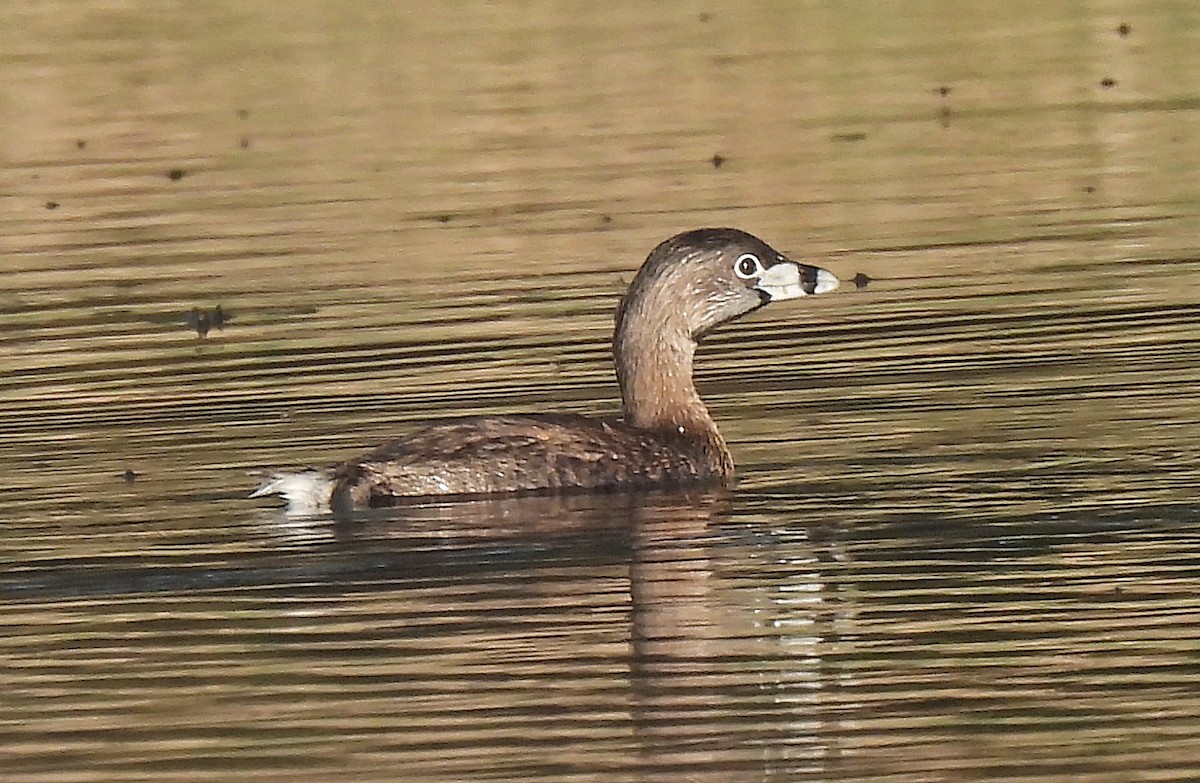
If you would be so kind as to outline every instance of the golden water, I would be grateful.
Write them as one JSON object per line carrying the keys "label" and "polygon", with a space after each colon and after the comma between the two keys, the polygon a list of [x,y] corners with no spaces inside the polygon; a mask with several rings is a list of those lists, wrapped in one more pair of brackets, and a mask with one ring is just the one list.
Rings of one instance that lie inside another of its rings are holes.
{"label": "golden water", "polygon": [[[677,7],[455,3],[438,10],[324,2],[182,4],[84,1],[0,7],[0,272],[0,778],[6,781],[294,779],[416,780],[1184,781],[1200,777],[1200,536],[1197,532],[1200,234],[1200,13],[1193,3],[706,3]],[[428,417],[504,411],[616,412],[607,343],[615,301],[645,253],[663,237],[699,225],[734,225],[867,287],[769,308],[712,336],[701,350],[698,380],[736,455],[742,480],[733,494],[431,504],[355,527],[287,523],[273,506],[246,500],[256,468],[334,462]],[[228,321],[199,339],[188,315],[220,306]]]}

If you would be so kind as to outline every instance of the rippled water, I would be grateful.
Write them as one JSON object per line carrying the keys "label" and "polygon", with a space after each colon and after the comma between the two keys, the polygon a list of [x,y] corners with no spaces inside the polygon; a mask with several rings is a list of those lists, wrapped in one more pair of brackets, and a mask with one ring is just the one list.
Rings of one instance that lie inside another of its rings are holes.
{"label": "rippled water", "polygon": [[[652,11],[633,3],[542,7],[464,2],[438,13],[334,4],[149,4],[94,1],[1,7],[0,334],[0,777],[7,781],[280,779],[479,780],[1185,781],[1200,778],[1200,527],[1195,391],[1200,380],[1200,168],[1199,13],[1191,2],[1047,4],[722,3]],[[359,525],[287,522],[273,506],[245,499],[258,468],[334,462],[432,415],[550,409],[612,414],[618,397],[607,359],[611,312],[632,272],[655,242],[687,227],[733,224],[866,286],[767,309],[712,336],[702,349],[698,380],[732,447],[742,478],[735,492],[422,504]]]}

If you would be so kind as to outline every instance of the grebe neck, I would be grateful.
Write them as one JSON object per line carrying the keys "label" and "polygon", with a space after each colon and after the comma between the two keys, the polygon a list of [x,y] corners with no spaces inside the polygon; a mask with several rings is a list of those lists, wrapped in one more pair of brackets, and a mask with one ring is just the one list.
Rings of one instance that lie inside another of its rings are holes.
{"label": "grebe neck", "polygon": [[625,421],[638,429],[668,432],[715,441],[724,447],[715,423],[696,390],[692,374],[697,343],[691,332],[686,311],[682,311],[677,303],[663,301],[670,287],[659,285],[644,289],[633,289],[618,312],[613,344],[614,361],[622,396]]}

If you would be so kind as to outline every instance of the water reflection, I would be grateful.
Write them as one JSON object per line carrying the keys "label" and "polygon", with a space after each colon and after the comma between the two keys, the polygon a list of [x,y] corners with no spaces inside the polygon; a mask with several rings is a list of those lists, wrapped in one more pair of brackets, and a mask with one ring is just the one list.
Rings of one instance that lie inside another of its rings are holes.
{"label": "water reflection", "polygon": [[[478,768],[470,749],[487,747],[533,778],[550,750],[528,738],[550,737],[567,770],[610,764],[640,775],[690,780],[764,779],[809,774],[851,778],[883,774],[952,780],[1023,747],[1022,771],[1053,778],[1056,768],[1039,754],[1062,749],[1067,726],[1085,726],[1095,741],[1072,743],[1074,764],[1093,754],[1139,754],[1143,746],[1123,734],[1156,710],[1180,713],[1175,728],[1196,725],[1186,716],[1192,595],[1200,565],[1181,545],[1197,514],[1177,507],[1134,513],[1091,510],[1055,521],[1042,516],[949,523],[930,512],[924,522],[842,524],[850,509],[807,510],[790,497],[743,492],[513,498],[482,502],[417,504],[358,522],[297,521],[259,510],[256,523],[265,547],[182,558],[168,551],[26,564],[6,574],[0,589],[17,632],[0,641],[0,653],[11,665],[10,696],[0,716],[27,716],[8,730],[10,769],[42,769],[57,736],[107,743],[90,751],[94,763],[120,771],[189,759],[191,769],[214,771],[230,751],[244,764],[270,763],[285,771],[328,770],[327,748],[347,735],[376,735],[375,752],[358,757],[365,770],[456,779]],[[268,744],[229,745],[238,732],[217,729],[246,710],[293,744],[290,760],[272,759]],[[176,714],[184,701],[189,709],[160,733],[144,729],[145,715]],[[1187,755],[1156,752],[1165,763],[1186,768]],[[1141,521],[1143,514],[1178,520],[1171,527]],[[185,697],[193,690],[207,695],[203,705]],[[1142,577],[1153,561],[1156,579]]]}
{"label": "water reflection", "polygon": [[[628,564],[628,627],[613,630],[628,641],[629,714],[632,747],[644,772],[686,780],[726,780],[731,772],[757,775],[803,768],[825,755],[828,738],[819,736],[814,714],[822,687],[822,650],[837,600],[822,583],[818,560],[845,559],[823,545],[796,547],[805,529],[786,535],[731,525],[732,499],[726,491],[511,498],[456,503],[441,501],[388,510],[372,519],[337,524],[331,533],[363,555],[385,542],[403,542],[403,564],[392,564],[413,578],[428,578],[432,572],[416,563],[435,556],[440,576],[474,580],[493,563],[508,575],[532,564],[586,558],[590,566]],[[556,597],[566,603],[593,601],[594,585],[554,582]],[[750,554],[765,567],[760,573],[728,573],[730,559]],[[463,571],[445,571],[449,561],[462,561],[468,551],[477,554]],[[547,586],[544,579],[527,587],[538,594]],[[771,574],[771,587],[763,589],[764,571]]]}
{"label": "water reflection", "polygon": [[[732,770],[755,771],[757,777],[774,768],[784,769],[814,755],[821,742],[812,731],[811,700],[800,695],[806,687],[819,687],[820,656],[803,655],[799,648],[816,644],[817,631],[801,632],[800,627],[813,621],[812,607],[788,600],[786,610],[770,596],[822,595],[818,575],[790,573],[769,591],[737,586],[721,571],[720,549],[729,543],[715,533],[730,520],[727,498],[709,498],[697,505],[643,506],[637,510],[631,566],[632,651],[631,668],[632,719],[645,765],[658,772],[676,775],[687,769],[687,780],[727,780]],[[778,614],[787,613],[788,630],[782,634],[775,624]]]}

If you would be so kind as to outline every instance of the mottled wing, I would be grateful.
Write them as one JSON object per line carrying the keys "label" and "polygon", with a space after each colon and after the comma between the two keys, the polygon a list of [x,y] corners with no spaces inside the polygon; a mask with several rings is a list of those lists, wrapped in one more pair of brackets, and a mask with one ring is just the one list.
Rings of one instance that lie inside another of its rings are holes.
{"label": "mottled wing", "polygon": [[677,484],[720,478],[712,467],[708,446],[628,428],[621,423],[569,415],[480,417],[436,424],[385,445],[335,469],[334,503],[347,509],[390,505],[400,498],[432,495],[581,490]]}

